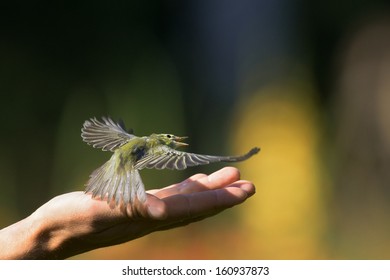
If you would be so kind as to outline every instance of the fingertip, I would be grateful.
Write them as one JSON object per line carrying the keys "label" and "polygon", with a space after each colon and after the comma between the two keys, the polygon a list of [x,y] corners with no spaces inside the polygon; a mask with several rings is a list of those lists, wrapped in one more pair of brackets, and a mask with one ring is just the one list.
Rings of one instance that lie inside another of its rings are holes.
{"label": "fingertip", "polygon": [[256,193],[256,189],[253,183],[249,182],[245,182],[239,187],[249,195],[247,196],[251,196],[255,194]]}
{"label": "fingertip", "polygon": [[222,195],[224,191],[227,191],[230,195],[231,196],[227,196],[228,201],[230,201],[230,203],[239,204],[243,202],[255,194],[255,189],[254,184],[248,181],[237,181],[237,182],[224,189],[220,189]]}
{"label": "fingertip", "polygon": [[228,181],[232,182],[236,181],[240,179],[240,172],[237,168],[229,166],[227,167],[225,167],[213,173],[208,176],[208,179],[210,182],[217,181],[221,180],[222,178],[224,179],[228,178]]}

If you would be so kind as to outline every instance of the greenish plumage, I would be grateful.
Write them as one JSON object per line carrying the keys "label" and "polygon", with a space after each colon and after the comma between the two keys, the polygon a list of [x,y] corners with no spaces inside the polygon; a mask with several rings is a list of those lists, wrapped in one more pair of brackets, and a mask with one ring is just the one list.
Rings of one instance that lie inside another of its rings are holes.
{"label": "greenish plumage", "polygon": [[146,196],[145,189],[138,170],[145,168],[166,169],[172,169],[181,170],[191,166],[203,165],[215,162],[234,162],[246,160],[261,150],[256,147],[252,149],[246,154],[239,156],[219,156],[203,155],[183,152],[176,150],[176,148],[188,145],[182,142],[186,137],[180,137],[169,134],[153,134],[149,136],[138,137],[127,131],[122,123],[116,123],[109,118],[102,117],[102,121],[93,118],[84,122],[81,136],[84,141],[95,148],[113,152],[111,158],[103,165],[92,173],[87,183],[85,192],[90,193],[95,197],[105,200],[109,203],[115,200],[115,205],[119,205],[122,201],[125,205],[132,204],[137,200],[143,204],[146,200]]}

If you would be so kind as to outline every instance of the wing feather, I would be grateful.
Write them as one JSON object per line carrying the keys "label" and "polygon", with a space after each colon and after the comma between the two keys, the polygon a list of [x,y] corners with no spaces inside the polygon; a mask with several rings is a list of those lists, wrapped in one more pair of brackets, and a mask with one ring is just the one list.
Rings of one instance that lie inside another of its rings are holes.
{"label": "wing feather", "polygon": [[99,148],[105,151],[113,151],[119,147],[127,143],[131,139],[136,136],[127,132],[124,127],[123,123],[116,123],[110,118],[103,117],[101,122],[95,118],[92,118],[84,122],[81,135],[84,142],[91,145],[95,148]]}
{"label": "wing feather", "polygon": [[107,204],[114,200],[116,206],[123,202],[125,206],[129,204],[133,206],[136,200],[142,203],[146,202],[146,194],[143,182],[138,171],[128,165],[122,166],[117,164],[116,155],[115,153],[111,158],[111,159],[92,173],[88,182],[87,181],[85,192],[87,193],[91,193],[93,198],[98,198],[102,200],[107,200]]}
{"label": "wing feather", "polygon": [[181,170],[193,166],[203,165],[216,162],[236,162],[245,160],[258,153],[260,149],[256,147],[252,149],[247,153],[243,155],[237,156],[219,156],[205,155],[192,153],[188,153],[175,150],[166,146],[161,146],[154,149],[150,149],[147,154],[136,163],[134,167],[136,169],[150,168],[161,169],[172,169]]}

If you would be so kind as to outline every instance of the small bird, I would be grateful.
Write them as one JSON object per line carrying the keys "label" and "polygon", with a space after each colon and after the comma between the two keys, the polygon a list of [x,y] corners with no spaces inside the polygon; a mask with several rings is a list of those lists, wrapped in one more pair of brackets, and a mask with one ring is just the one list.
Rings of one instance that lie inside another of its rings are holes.
{"label": "small bird", "polygon": [[175,149],[189,145],[181,141],[188,137],[180,137],[170,134],[152,134],[149,136],[138,137],[134,135],[132,130],[127,131],[122,121],[117,123],[110,118],[103,116],[101,121],[94,118],[85,121],[83,125],[81,136],[84,141],[95,148],[113,152],[113,154],[109,160],[91,174],[86,186],[85,193],[91,193],[93,198],[98,198],[102,200],[107,200],[108,203],[114,202],[117,207],[121,202],[126,206],[137,201],[143,203],[147,200],[144,185],[139,174],[139,170],[146,168],[183,170],[191,166],[203,165],[215,162],[234,162],[246,160],[261,150],[256,147],[251,149],[248,153],[240,156],[216,156],[187,153]]}

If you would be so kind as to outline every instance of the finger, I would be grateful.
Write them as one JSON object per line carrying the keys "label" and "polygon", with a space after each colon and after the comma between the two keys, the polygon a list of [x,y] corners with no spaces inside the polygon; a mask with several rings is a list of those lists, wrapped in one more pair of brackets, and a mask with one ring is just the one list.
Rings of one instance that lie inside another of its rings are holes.
{"label": "finger", "polygon": [[193,182],[198,180],[203,177],[207,177],[207,175],[205,174],[200,173],[198,174],[192,175],[192,176],[179,183],[174,184],[169,186],[162,189],[157,189],[149,190],[148,193],[155,195],[157,195],[157,192],[159,197],[160,197],[173,195],[178,193],[178,188],[183,185],[186,185]]}
{"label": "finger", "polygon": [[199,178],[197,181],[187,185],[181,186],[180,191],[183,194],[192,193],[196,191],[216,189],[226,186],[240,179],[240,173],[238,169],[233,167],[225,167],[207,176]]}
{"label": "finger", "polygon": [[203,174],[199,174],[195,175],[180,183],[170,187],[162,189],[154,193],[157,197],[162,198],[178,194],[188,194],[201,191],[220,188],[239,180],[240,174],[237,168],[231,167],[225,167],[207,176]]}
{"label": "finger", "polygon": [[240,182],[237,182],[227,187],[199,192],[196,192],[188,194],[182,194],[164,198],[167,208],[167,219],[172,220],[181,221],[196,218],[200,216],[212,214],[234,206],[243,202],[249,197],[254,194],[254,187],[252,183],[244,181]]}
{"label": "finger", "polygon": [[252,182],[244,180],[239,180],[229,186],[235,187],[239,187],[240,188],[248,194],[248,198],[249,197],[255,194],[256,190],[254,184]]}

